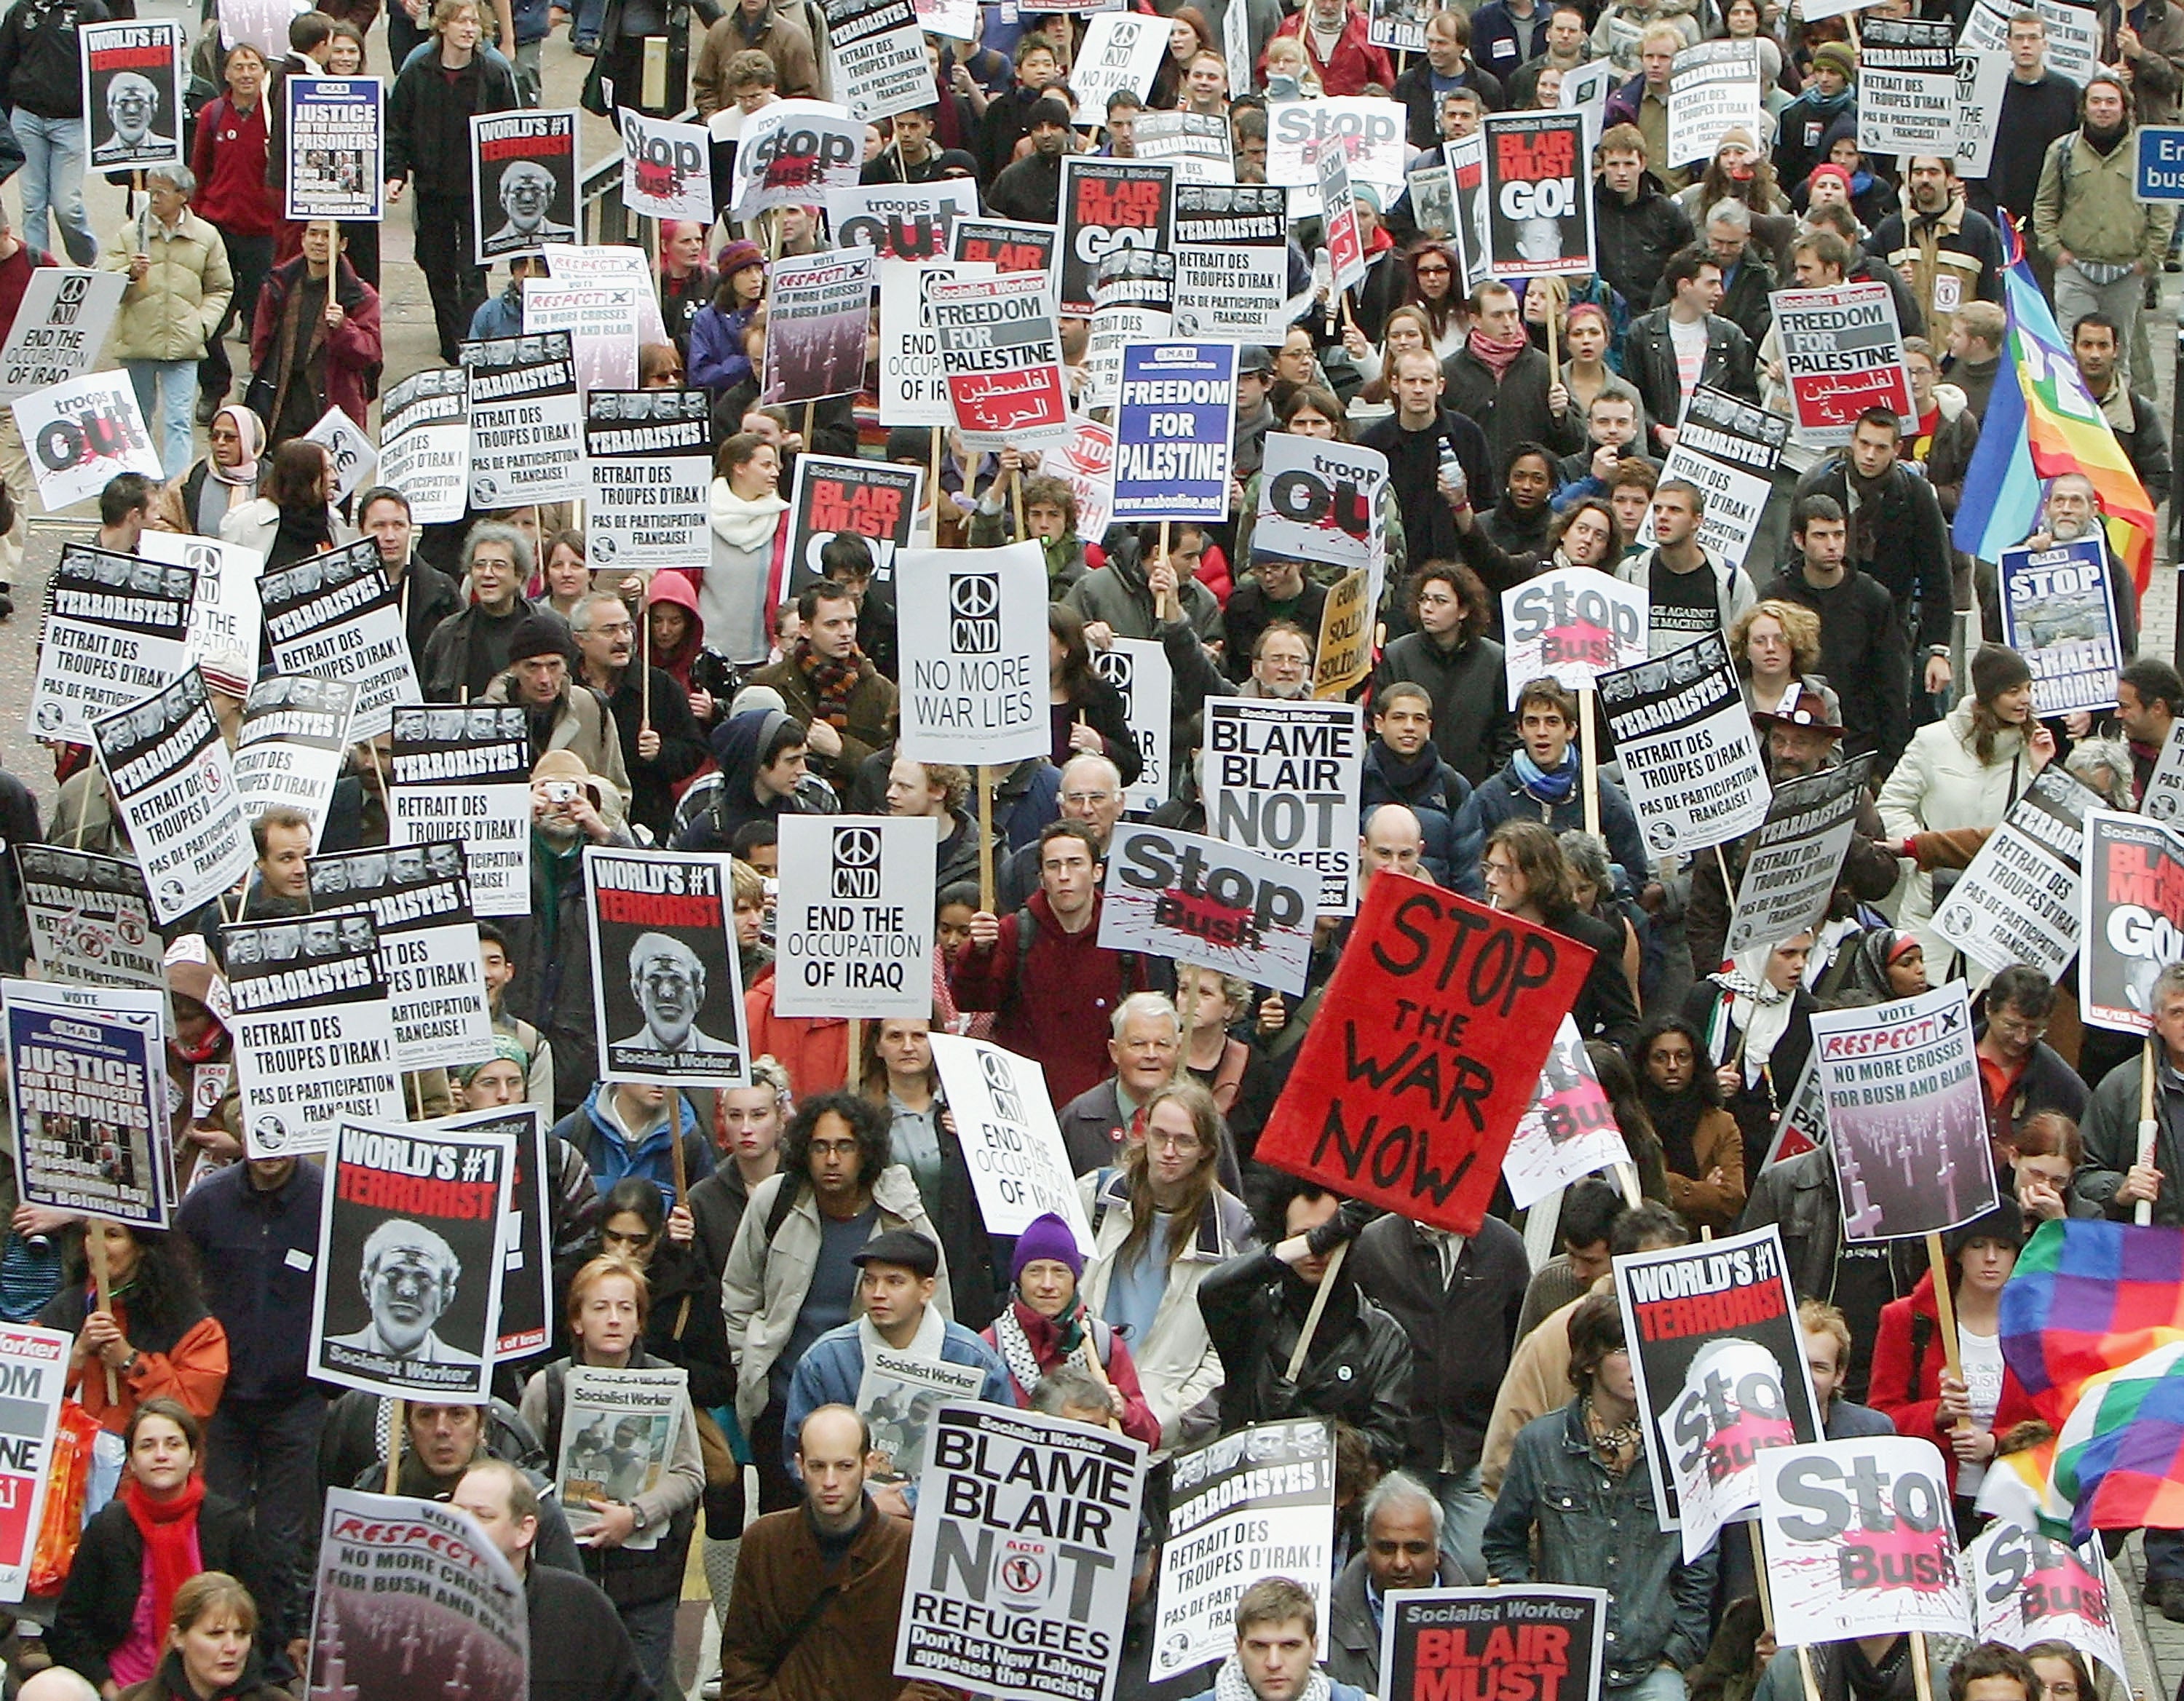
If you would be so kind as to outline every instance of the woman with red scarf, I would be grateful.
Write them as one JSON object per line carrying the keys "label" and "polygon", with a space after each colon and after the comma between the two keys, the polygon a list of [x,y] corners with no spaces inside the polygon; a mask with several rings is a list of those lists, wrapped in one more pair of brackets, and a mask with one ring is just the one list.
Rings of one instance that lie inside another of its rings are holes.
{"label": "woman with red scarf", "polygon": [[1129,1349],[1111,1325],[1089,1315],[1078,1293],[1084,1259],[1072,1230],[1061,1216],[1050,1212],[1033,1220],[1016,1242],[1011,1265],[1012,1298],[982,1337],[1000,1353],[1009,1369],[1017,1400],[1028,1405],[1032,1391],[1044,1376],[1067,1363],[1088,1371],[1106,1388],[1116,1427],[1153,1448],[1160,1445],[1160,1424],[1143,1395]]}
{"label": "woman with red scarf", "polygon": [[119,1492],[86,1525],[60,1599],[49,1642],[54,1662],[81,1673],[112,1701],[122,1688],[145,1682],[159,1671],[168,1648],[178,1593],[191,1578],[206,1570],[226,1571],[242,1581],[263,1610],[260,1648],[276,1647],[270,1634],[281,1605],[269,1595],[276,1573],[260,1564],[249,1520],[240,1505],[208,1490],[200,1473],[203,1435],[198,1419],[178,1401],[159,1397],[139,1405],[123,1432],[128,1454]]}

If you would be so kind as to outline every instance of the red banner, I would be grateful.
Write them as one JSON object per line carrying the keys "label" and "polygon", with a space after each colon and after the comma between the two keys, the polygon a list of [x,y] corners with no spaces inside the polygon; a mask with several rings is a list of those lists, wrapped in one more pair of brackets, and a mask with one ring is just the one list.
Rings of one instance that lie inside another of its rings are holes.
{"label": "red banner", "polygon": [[1413,879],[1381,873],[1369,883],[1352,935],[1255,1153],[1259,1160],[1429,1225],[1472,1234],[1479,1230],[1514,1128],[1531,1101],[1562,1016],[1571,1009],[1594,953],[1568,938]]}

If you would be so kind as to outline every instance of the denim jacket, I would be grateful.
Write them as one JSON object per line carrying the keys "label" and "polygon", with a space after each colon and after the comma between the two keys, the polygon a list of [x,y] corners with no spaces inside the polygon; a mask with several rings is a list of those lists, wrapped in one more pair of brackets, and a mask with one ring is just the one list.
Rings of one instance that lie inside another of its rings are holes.
{"label": "denim jacket", "polygon": [[[1718,1559],[1712,1548],[1691,1565],[1682,1562],[1680,1532],[1658,1530],[1644,1450],[1619,1481],[1595,1457],[1578,1400],[1527,1424],[1517,1438],[1481,1544],[1489,1574],[1504,1582],[1542,1581],[1602,1587],[1608,1594],[1604,1645],[1607,1685],[1618,1687],[1639,1682],[1664,1660],[1682,1670],[1702,1659],[1711,1638],[1709,1609]],[[1539,1537],[1539,1565],[1534,1569],[1531,1548],[1535,1527]]]}

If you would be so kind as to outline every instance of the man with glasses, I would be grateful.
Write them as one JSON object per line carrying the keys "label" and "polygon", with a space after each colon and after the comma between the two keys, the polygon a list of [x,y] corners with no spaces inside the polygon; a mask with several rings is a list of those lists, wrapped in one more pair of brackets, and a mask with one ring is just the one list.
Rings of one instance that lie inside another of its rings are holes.
{"label": "man with glasses", "polygon": [[1182,1026],[1175,1007],[1164,993],[1133,993],[1115,1009],[1107,1049],[1115,1073],[1063,1105],[1056,1114],[1072,1173],[1079,1175],[1119,1164],[1126,1146],[1145,1137],[1143,1106],[1154,1092],[1173,1079],[1181,1049]]}
{"label": "man with glasses", "polygon": [[2031,1117],[2048,1112],[2059,1113],[2075,1122],[2082,1121],[2090,1095],[2083,1078],[2044,1041],[2057,998],[2057,987],[2031,968],[2014,964],[1996,975],[1986,994],[1986,1021],[1976,1031],[1975,1050],[1998,1165],[2008,1158],[2014,1137]]}
{"label": "man with glasses", "polygon": [[1306,577],[1302,562],[1253,550],[1249,576],[1235,586],[1222,618],[1225,637],[1224,665],[1230,679],[1240,684],[1251,676],[1257,647],[1263,634],[1277,621],[1291,621],[1308,635],[1318,633],[1328,589]]}
{"label": "man with glasses", "polygon": [[704,737],[688,709],[688,694],[663,669],[649,668],[649,690],[634,656],[638,631],[627,605],[612,592],[595,592],[580,598],[569,615],[577,655],[577,679],[609,710],[630,787],[629,820],[647,828],[659,843],[671,837],[677,787],[703,766],[709,754]]}
{"label": "man with glasses", "polygon": [[734,1053],[739,1047],[707,1034],[697,1025],[706,999],[707,972],[697,953],[682,939],[663,932],[649,931],[639,936],[629,954],[630,992],[645,1018],[645,1031],[617,1042],[612,1049],[673,1054]]}
{"label": "man with glasses", "polygon": [[[1089,831],[1102,859],[1126,806],[1127,796],[1118,770],[1111,759],[1102,755],[1081,754],[1072,758],[1061,770],[1058,799],[1060,820],[1078,823]],[[1011,913],[1024,905],[1040,885],[1039,845],[1035,842],[1013,851],[998,870],[999,913]]]}

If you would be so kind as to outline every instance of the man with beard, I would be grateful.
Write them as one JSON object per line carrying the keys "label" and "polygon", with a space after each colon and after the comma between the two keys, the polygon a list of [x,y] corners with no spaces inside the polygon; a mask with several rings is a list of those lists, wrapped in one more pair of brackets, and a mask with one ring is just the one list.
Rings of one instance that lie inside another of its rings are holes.
{"label": "man with beard", "polygon": [[[2041,527],[2026,540],[2029,548],[2042,548],[2086,541],[2099,541],[2106,558],[2110,609],[2116,624],[2119,658],[2131,656],[2137,651],[2138,633],[2137,601],[2128,572],[2109,545],[2098,492],[2089,476],[2074,470],[2057,476],[2051,485]],[[1985,630],[1999,634],[2002,630],[1997,580],[1991,565],[1982,563],[1976,567],[1978,589]]]}
{"label": "man with beard", "polygon": [[1872,575],[1851,567],[1847,561],[1847,523],[1838,502],[1816,492],[1798,503],[1793,514],[1791,535],[1797,557],[1763,593],[1768,598],[1802,604],[1819,616],[1821,636],[1820,673],[1849,693],[1841,704],[1845,755],[1875,753],[1880,775],[1892,768],[1908,741],[1908,658],[1893,598]]}
{"label": "man with beard", "polygon": [[509,642],[507,670],[493,681],[487,693],[487,701],[519,705],[525,712],[534,761],[550,750],[571,750],[592,774],[604,776],[616,787],[625,811],[632,794],[621,741],[611,728],[605,703],[599,692],[571,679],[576,648],[566,623],[552,611],[541,609],[520,620]]}
{"label": "man with beard", "polygon": [[1914,156],[1907,164],[1908,211],[1893,213],[1877,225],[1868,242],[1869,253],[1881,256],[1901,272],[1908,269],[1910,287],[1926,320],[1928,338],[1938,345],[1947,342],[1955,313],[1966,302],[2000,300],[2002,250],[1999,235],[1991,219],[1970,206],[1953,156]]}
{"label": "man with beard", "polygon": [[612,592],[595,592],[580,598],[570,614],[571,628],[578,656],[578,684],[604,704],[610,714],[621,759],[631,782],[630,819],[650,830],[656,842],[664,842],[671,832],[677,787],[705,764],[708,754],[705,741],[689,710],[688,695],[664,670],[651,668],[648,698],[644,675],[633,663],[636,629],[627,605]]}
{"label": "man with beard", "polygon": [[2153,371],[2142,315],[2144,281],[2159,272],[2176,220],[2174,207],[2136,199],[2136,150],[2130,92],[2118,76],[2103,71],[2089,79],[2081,97],[2080,127],[2052,142],[2043,161],[2033,207],[2033,223],[2040,249],[2055,268],[2052,297],[2059,325],[2074,325],[2088,313],[2103,313],[2121,330],[2127,354],[2126,374],[2143,381]]}
{"label": "man with beard", "polygon": [[1001,170],[986,198],[989,209],[998,217],[1050,225],[1057,223],[1060,201],[1061,158],[1072,150],[1074,136],[1068,104],[1057,96],[1044,96],[1034,104],[1027,122],[1033,152]]}

